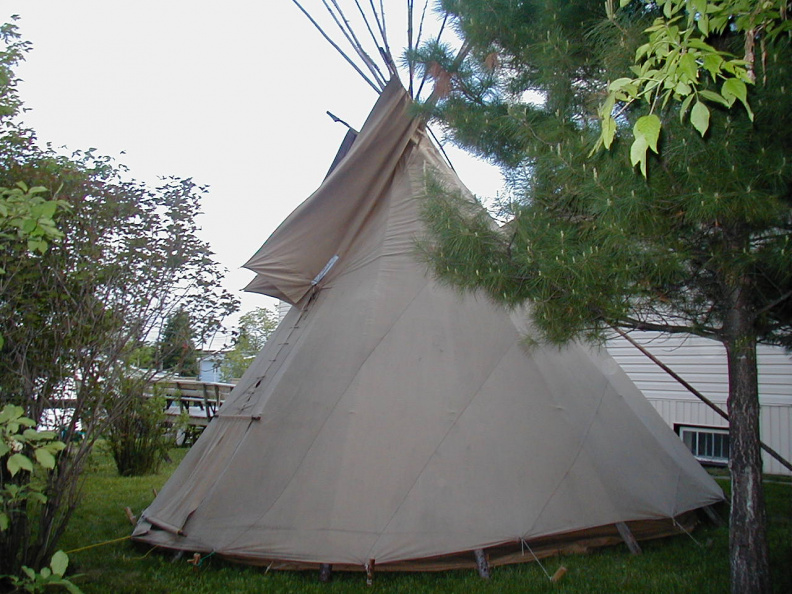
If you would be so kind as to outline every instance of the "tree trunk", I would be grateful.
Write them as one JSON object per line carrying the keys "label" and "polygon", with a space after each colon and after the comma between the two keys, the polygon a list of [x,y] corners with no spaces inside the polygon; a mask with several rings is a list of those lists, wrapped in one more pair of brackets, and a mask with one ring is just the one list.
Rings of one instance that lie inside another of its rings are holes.
{"label": "tree trunk", "polygon": [[728,409],[730,420],[730,466],[731,481],[730,546],[731,580],[731,591],[735,594],[771,592],[764,497],[763,493],[759,422],[760,414],[755,336],[752,312],[745,296],[747,291],[735,289],[729,313],[724,326],[729,375]]}

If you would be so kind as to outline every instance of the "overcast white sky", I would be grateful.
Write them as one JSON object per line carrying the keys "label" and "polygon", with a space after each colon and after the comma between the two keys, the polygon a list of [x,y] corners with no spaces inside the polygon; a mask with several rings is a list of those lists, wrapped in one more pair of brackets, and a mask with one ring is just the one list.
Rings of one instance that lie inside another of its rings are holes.
{"label": "overcast white sky", "polygon": [[[210,243],[222,265],[228,269],[225,285],[243,299],[242,312],[275,302],[263,296],[241,292],[253,274],[239,267],[255,252],[278,224],[319,185],[346,130],[326,116],[327,109],[359,129],[377,95],[321,37],[290,0],[1,0],[3,22],[18,13],[20,32],[34,47],[17,73],[23,80],[19,92],[28,110],[24,120],[43,141],[72,150],[94,148],[130,167],[130,177],[150,182],[167,175],[186,177],[210,186],[201,221],[202,237]],[[500,184],[500,176],[490,167],[453,150],[450,157],[463,180],[475,194],[493,196]],[[403,45],[405,0],[385,0],[393,51]],[[303,0],[305,7],[320,15],[320,0]]]}

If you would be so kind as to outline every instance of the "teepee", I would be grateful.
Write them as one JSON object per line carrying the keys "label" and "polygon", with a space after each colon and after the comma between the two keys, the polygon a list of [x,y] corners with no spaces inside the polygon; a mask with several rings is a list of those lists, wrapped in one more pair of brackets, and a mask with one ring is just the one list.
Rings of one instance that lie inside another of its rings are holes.
{"label": "teepee", "polygon": [[460,294],[438,284],[416,257],[416,241],[423,236],[419,202],[429,175],[464,194],[468,192],[443,159],[420,121],[410,116],[410,96],[396,79],[389,81],[363,127],[317,191],[295,209],[246,265],[257,274],[248,288],[294,305],[211,423],[140,520],[133,538],[160,547],[206,553],[278,568],[302,568],[330,564],[338,568],[414,570],[475,566],[474,552],[486,554],[491,564],[526,561],[551,553],[617,542],[627,529],[639,539],[679,532],[693,520],[691,512],[722,500],[723,493],[609,356],[580,345],[558,348],[525,348],[523,318],[478,295]]}

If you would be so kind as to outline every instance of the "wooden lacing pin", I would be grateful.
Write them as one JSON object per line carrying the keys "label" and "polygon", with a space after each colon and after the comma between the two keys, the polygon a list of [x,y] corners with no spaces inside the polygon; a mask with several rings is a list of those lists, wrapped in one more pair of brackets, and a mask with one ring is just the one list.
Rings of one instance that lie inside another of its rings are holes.
{"label": "wooden lacing pin", "polygon": [[124,508],[125,513],[128,519],[133,526],[136,525],[137,519],[137,518],[133,513],[130,507],[128,507],[128,506]]}
{"label": "wooden lacing pin", "polygon": [[373,584],[374,571],[375,563],[375,559],[370,559],[364,566],[366,574],[366,582],[367,586],[372,586]]}

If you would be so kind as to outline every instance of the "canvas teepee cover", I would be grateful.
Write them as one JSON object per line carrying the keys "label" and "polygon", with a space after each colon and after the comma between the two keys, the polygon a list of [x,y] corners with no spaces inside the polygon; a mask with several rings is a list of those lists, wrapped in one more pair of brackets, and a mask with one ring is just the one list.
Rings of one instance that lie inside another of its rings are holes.
{"label": "canvas teepee cover", "polygon": [[441,568],[474,560],[468,551],[487,548],[494,563],[534,558],[528,552],[551,550],[565,542],[605,543],[616,535],[613,523],[628,522],[638,537],[658,535],[671,526],[671,518],[722,499],[722,492],[609,357],[576,345],[562,350],[524,349],[516,319],[484,297],[462,296],[437,284],[415,258],[415,240],[422,233],[418,200],[428,170],[465,191],[424,133],[423,127],[406,113],[410,99],[397,81],[389,83],[348,154],[313,195],[289,216],[246,266],[258,273],[250,288],[296,304],[143,517],[134,534],[137,540],[172,548],[219,554],[252,562],[291,568],[325,563],[358,568],[374,559],[378,568]]}

